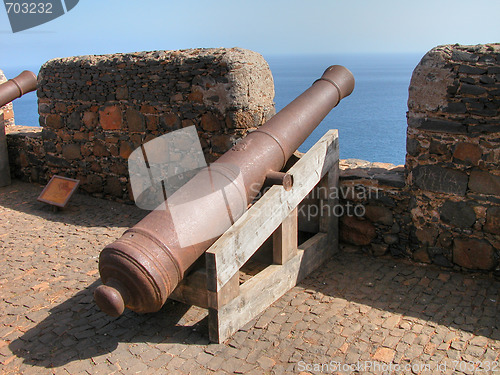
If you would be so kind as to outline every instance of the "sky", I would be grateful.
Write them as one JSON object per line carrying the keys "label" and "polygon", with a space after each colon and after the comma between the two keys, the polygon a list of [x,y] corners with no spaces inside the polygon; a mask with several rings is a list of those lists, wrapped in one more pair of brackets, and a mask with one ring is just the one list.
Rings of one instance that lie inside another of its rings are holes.
{"label": "sky", "polygon": [[500,23],[496,19],[500,12],[500,0],[422,0],[418,1],[396,0],[179,0],[140,0],[81,0],[73,9],[55,20],[22,32],[12,33],[6,11],[0,7],[0,69],[7,67],[29,68],[39,66],[49,59],[66,56],[157,50],[170,50],[203,47],[239,47],[254,50],[264,55],[293,54],[388,53],[424,53],[436,45],[452,43],[469,44],[500,42]]}

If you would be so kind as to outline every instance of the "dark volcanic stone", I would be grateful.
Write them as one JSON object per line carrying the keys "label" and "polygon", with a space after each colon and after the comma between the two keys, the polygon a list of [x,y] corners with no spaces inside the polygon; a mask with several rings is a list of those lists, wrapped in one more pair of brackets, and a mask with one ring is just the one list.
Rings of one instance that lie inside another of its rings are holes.
{"label": "dark volcanic stone", "polygon": [[439,119],[429,119],[425,118],[423,119],[414,119],[408,122],[409,126],[432,132],[441,132],[455,134],[465,134],[467,130],[463,124],[458,122]]}
{"label": "dark volcanic stone", "polygon": [[436,166],[418,166],[413,169],[413,184],[414,184],[421,189],[430,191],[455,194],[464,196],[467,188],[468,178],[467,174],[463,172],[447,168]]}
{"label": "dark volcanic stone", "polygon": [[449,103],[445,110],[446,112],[451,113],[457,113],[461,114],[466,113],[466,105],[463,103],[460,102],[456,103]]}
{"label": "dark volcanic stone", "polygon": [[500,207],[497,206],[488,208],[487,213],[486,222],[483,228],[484,230],[493,234],[495,234],[500,235]]}
{"label": "dark volcanic stone", "polygon": [[376,233],[375,228],[369,221],[365,220],[360,220],[353,216],[345,216],[341,218],[340,233],[340,238],[345,242],[355,245],[366,245],[370,244],[372,240],[376,237]]}
{"label": "dark volcanic stone", "polygon": [[408,154],[415,157],[418,156],[419,153],[421,148],[420,149],[420,144],[417,139],[407,137],[406,145],[406,149]]}
{"label": "dark volcanic stone", "polygon": [[484,171],[472,171],[470,175],[469,184],[469,189],[475,192],[488,195],[495,195],[500,196],[500,176],[496,176]]}
{"label": "dark volcanic stone", "polygon": [[496,264],[493,247],[486,241],[475,239],[454,239],[453,256],[453,261],[460,266],[471,269],[475,269],[490,270],[494,268]]}
{"label": "dark volcanic stone", "polygon": [[476,216],[474,210],[465,202],[461,202],[445,201],[439,210],[440,215],[442,220],[446,223],[456,227],[465,228],[471,227],[476,221]]}

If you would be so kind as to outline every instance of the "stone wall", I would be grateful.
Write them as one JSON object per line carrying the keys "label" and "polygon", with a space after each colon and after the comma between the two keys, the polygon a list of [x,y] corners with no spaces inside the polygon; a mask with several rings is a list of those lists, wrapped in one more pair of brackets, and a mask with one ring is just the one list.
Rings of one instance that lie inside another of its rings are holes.
{"label": "stone wall", "polygon": [[402,167],[357,161],[346,161],[341,167],[341,188],[353,187],[359,192],[373,190],[371,195],[348,196],[341,203],[354,205],[361,204],[367,208],[363,217],[342,217],[340,231],[344,250],[369,252],[376,255],[389,254],[411,258],[419,262],[434,263],[441,266],[485,270],[498,270],[500,252],[500,44],[473,46],[439,46],[428,52],[414,70],[409,89],[408,109],[407,152],[404,176]]}
{"label": "stone wall", "polygon": [[[13,107],[12,103],[9,103],[0,108],[0,118],[3,119],[3,125],[5,126],[9,126],[14,125],[14,116]],[[7,82],[7,78],[4,74],[2,70],[0,70],[0,84]]]}
{"label": "stone wall", "polygon": [[340,202],[344,208],[340,223],[341,248],[348,252],[356,252],[363,251],[376,256],[388,254],[399,257],[408,255],[412,239],[411,234],[411,220],[408,208],[410,198],[405,185],[404,167],[385,163],[371,163],[366,161],[354,159],[340,160]]}
{"label": "stone wall", "polygon": [[410,85],[408,106],[407,156],[406,161],[408,189],[412,197],[410,208],[419,247],[415,253],[434,262],[446,266],[454,264],[468,268],[490,270],[496,267],[500,253],[500,50],[500,44],[471,46],[439,46],[427,53],[414,71]]}
{"label": "stone wall", "polygon": [[[402,166],[353,160],[341,160],[340,201],[345,211],[340,221],[341,247],[346,251],[363,251],[377,256],[386,254],[449,267],[500,272],[500,44],[474,46],[439,46],[427,53],[414,71],[409,90],[406,165]],[[54,173],[81,179],[83,189],[94,195],[129,201],[126,158],[134,148],[161,134],[190,125],[197,126],[208,162],[217,157],[249,130],[263,123],[274,112],[272,76],[267,65],[260,55],[239,49],[213,49],[79,57],[48,61],[40,73],[39,107],[42,131],[28,133],[19,131],[9,135],[9,152],[13,175],[27,180],[44,182]]]}
{"label": "stone wall", "polygon": [[[103,196],[131,202],[127,164],[127,158],[134,149],[160,135],[193,125],[197,128],[207,162],[213,161],[250,130],[258,127],[274,114],[274,84],[268,65],[261,55],[251,51],[236,48],[222,49],[162,51],[96,56],[82,56],[50,60],[40,69],[38,93],[42,148],[30,137],[27,147],[18,148],[14,136],[10,147],[13,160],[13,174],[20,178],[44,183],[54,174],[80,179],[82,190],[99,197]],[[22,135],[17,134],[17,142],[23,142]]]}

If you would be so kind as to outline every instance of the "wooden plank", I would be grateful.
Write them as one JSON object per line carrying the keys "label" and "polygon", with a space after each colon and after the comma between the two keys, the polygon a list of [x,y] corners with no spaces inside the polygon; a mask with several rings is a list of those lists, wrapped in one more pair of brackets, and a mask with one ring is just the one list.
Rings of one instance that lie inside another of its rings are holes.
{"label": "wooden plank", "polygon": [[219,291],[238,271],[241,267],[252,255],[256,250],[278,227],[282,222],[296,207],[338,160],[338,130],[329,130],[288,172],[294,176],[294,186],[290,191],[286,191],[280,186],[274,186],[246,212],[240,218],[237,222],[216,241],[206,252],[207,282],[207,288],[212,291]]}
{"label": "wooden plank", "polygon": [[240,291],[239,276],[239,272],[237,272],[218,292],[208,291],[208,308],[218,309],[220,308],[238,296]]}
{"label": "wooden plank", "polygon": [[199,269],[194,271],[182,280],[170,295],[169,298],[186,304],[198,306],[204,308],[209,308],[206,284],[206,269]]}
{"label": "wooden plank", "polygon": [[338,213],[339,197],[339,163],[337,161],[321,182],[320,188],[322,192],[321,197],[319,201],[321,212],[319,226],[320,232],[327,233],[328,235],[328,245],[334,254],[338,251],[339,231]]}
{"label": "wooden plank", "polygon": [[332,254],[326,246],[327,234],[319,233],[301,245],[296,256],[283,265],[271,265],[240,286],[240,295],[219,309],[209,309],[209,336],[211,341],[221,343],[273,303],[328,258]]}
{"label": "wooden plank", "polygon": [[282,223],[273,234],[273,263],[281,265],[285,263],[297,254],[298,234],[297,207],[290,213],[290,215],[286,217]]}

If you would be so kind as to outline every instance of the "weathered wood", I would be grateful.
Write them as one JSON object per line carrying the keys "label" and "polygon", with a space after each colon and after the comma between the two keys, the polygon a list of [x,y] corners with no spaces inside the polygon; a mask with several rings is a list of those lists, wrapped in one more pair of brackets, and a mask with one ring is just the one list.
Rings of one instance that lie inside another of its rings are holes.
{"label": "weathered wood", "polygon": [[180,282],[169,297],[169,298],[180,302],[205,308],[209,307],[206,283],[207,277],[205,268],[200,268],[191,273]]}
{"label": "weathered wood", "polygon": [[240,286],[240,295],[218,309],[209,309],[209,336],[211,341],[221,343],[256,316],[263,311],[322,263],[326,259],[330,257],[331,253],[327,246],[327,234],[319,233],[301,245],[296,256],[283,265],[271,265]]}
{"label": "weathered wood", "polygon": [[218,309],[220,308],[238,296],[240,291],[239,276],[239,271],[222,287],[222,289],[217,292],[212,291],[208,291],[208,304],[209,308]]}
{"label": "weathered wood", "polygon": [[294,177],[294,187],[289,191],[285,191],[281,186],[274,186],[246,212],[242,216],[239,220],[214,243],[206,252],[207,284],[208,290],[218,292],[231,279],[260,246],[278,227],[283,221],[296,207],[338,160],[338,130],[329,130],[288,172]]}
{"label": "weathered wood", "polygon": [[339,192],[339,162],[337,161],[320,183],[320,188],[322,192],[319,202],[321,211],[319,226],[319,231],[328,234],[328,245],[335,254],[338,250],[338,241],[339,237],[338,228],[339,224],[338,219]]}
{"label": "weathered wood", "polygon": [[296,207],[287,218],[286,217],[282,223],[273,234],[273,263],[281,265],[285,263],[297,254],[298,234],[297,209]]}

